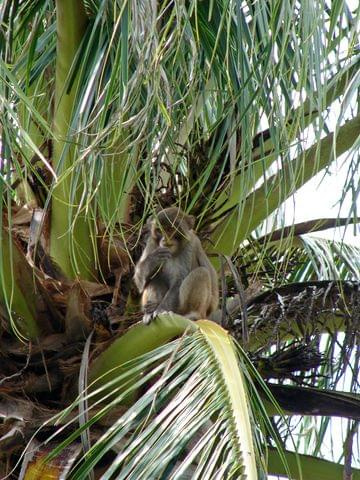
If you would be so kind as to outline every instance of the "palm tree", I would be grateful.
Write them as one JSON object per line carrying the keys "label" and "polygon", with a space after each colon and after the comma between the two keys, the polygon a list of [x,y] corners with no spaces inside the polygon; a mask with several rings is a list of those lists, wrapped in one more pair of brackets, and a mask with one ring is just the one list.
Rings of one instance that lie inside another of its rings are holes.
{"label": "palm tree", "polygon": [[[360,119],[358,112],[359,65],[358,42],[360,6],[350,1],[200,1],[136,2],[96,0],[3,0],[0,4],[1,185],[0,325],[1,357],[0,402],[1,408],[0,473],[8,478],[96,478],[153,479],[218,478],[265,478],[269,474],[312,479],[360,478],[360,469],[352,468],[360,415],[359,383],[359,292],[360,248],[310,235],[325,229],[356,224]],[[220,275],[222,306],[213,319],[194,322],[174,314],[161,315],[149,326],[142,325],[137,296],[131,281],[133,265],[142,250],[142,223],[159,206],[175,205],[196,216],[196,229]],[[326,183],[328,170],[345,154],[348,171],[341,199],[352,193],[352,207],[341,215],[287,225],[282,205],[319,172]]]}

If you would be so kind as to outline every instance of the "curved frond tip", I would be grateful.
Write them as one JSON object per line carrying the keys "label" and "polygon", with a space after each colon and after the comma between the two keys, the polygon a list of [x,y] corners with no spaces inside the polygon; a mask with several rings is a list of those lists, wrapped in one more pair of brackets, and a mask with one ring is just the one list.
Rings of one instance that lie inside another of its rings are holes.
{"label": "curved frond tip", "polygon": [[235,350],[232,340],[227,331],[215,323],[207,320],[201,320],[197,322],[199,326],[213,352],[223,377],[224,386],[227,392],[227,396],[230,406],[234,423],[234,428],[236,433],[235,437],[238,443],[239,454],[241,454],[244,465],[244,471],[246,478],[253,479],[257,478],[255,459],[255,455],[250,420],[248,400],[243,376],[239,368],[239,364],[235,354]]}

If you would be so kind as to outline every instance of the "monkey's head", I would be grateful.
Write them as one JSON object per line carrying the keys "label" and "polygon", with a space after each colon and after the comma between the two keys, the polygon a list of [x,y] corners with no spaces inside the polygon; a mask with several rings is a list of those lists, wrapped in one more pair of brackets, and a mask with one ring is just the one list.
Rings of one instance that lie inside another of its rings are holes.
{"label": "monkey's head", "polygon": [[194,226],[195,221],[194,217],[186,214],[176,207],[171,207],[160,211],[154,216],[150,220],[151,235],[159,246],[168,248],[172,254],[176,254],[181,251],[183,247],[189,240],[189,235],[190,231]]}

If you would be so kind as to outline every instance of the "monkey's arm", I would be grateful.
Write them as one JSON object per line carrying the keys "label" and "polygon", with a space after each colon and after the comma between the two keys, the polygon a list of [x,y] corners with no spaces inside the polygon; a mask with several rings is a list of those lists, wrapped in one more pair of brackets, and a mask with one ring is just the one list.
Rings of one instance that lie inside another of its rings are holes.
{"label": "monkey's arm", "polygon": [[134,280],[137,287],[141,294],[151,279],[155,277],[161,270],[163,265],[171,256],[171,252],[166,248],[160,247],[153,249],[147,245],[139,261],[135,267]]}

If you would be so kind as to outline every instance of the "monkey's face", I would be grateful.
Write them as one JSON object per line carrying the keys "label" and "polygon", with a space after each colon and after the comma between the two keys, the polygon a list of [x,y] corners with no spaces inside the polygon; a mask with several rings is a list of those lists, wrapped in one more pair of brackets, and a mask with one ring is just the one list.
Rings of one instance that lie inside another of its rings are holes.
{"label": "monkey's face", "polygon": [[177,208],[175,207],[171,207],[161,211],[155,216],[150,219],[151,230],[151,234],[153,238],[160,247],[168,248],[173,255],[180,254],[185,245],[189,240],[189,233],[194,224],[194,217],[187,215]]}
{"label": "monkey's face", "polygon": [[158,226],[154,225],[152,231],[152,235],[155,240],[160,247],[164,247],[169,249],[172,254],[175,255],[181,251],[187,239],[186,233],[174,227],[170,228],[166,228],[162,226]]}

